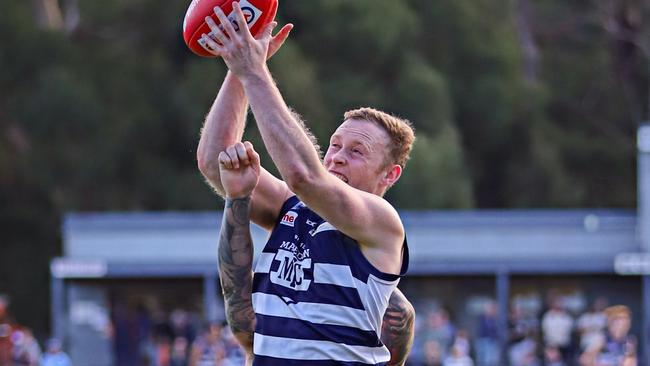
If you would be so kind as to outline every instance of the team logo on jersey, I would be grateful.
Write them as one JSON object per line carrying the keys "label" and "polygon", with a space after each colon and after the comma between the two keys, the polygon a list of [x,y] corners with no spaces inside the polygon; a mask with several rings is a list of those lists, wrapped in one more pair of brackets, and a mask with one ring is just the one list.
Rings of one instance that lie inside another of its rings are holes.
{"label": "team logo on jersey", "polygon": [[296,212],[292,211],[287,211],[289,212],[285,213],[280,223],[280,224],[292,227],[294,227],[296,219],[297,219],[298,215]]}
{"label": "team logo on jersey", "polygon": [[278,269],[270,272],[270,279],[272,283],[298,291],[307,291],[312,279],[305,279],[305,270],[311,270],[312,266],[312,261],[310,257],[310,249],[305,247],[304,243],[297,244],[289,241],[283,241],[276,254],[274,260],[280,262]]}

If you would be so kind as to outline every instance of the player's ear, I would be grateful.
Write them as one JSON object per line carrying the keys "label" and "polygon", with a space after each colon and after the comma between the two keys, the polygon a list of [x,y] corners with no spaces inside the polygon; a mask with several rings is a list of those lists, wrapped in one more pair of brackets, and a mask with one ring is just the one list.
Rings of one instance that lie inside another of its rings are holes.
{"label": "player's ear", "polygon": [[388,168],[384,171],[384,175],[383,179],[387,186],[391,186],[401,177],[402,171],[402,167],[396,164],[392,164],[388,166]]}

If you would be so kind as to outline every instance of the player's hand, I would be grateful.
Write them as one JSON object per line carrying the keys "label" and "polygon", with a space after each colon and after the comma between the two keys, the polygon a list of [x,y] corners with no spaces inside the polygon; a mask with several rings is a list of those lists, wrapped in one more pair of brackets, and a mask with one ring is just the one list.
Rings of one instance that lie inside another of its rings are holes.
{"label": "player's hand", "polygon": [[201,40],[205,43],[214,51],[223,58],[229,69],[237,76],[241,79],[252,76],[264,70],[267,57],[269,55],[272,30],[278,23],[272,22],[265,26],[257,39],[252,36],[248,27],[244,26],[246,22],[238,2],[233,2],[233,11],[235,15],[235,22],[230,21],[220,7],[215,7],[215,14],[220,22],[221,26],[217,26],[213,19],[209,15],[205,20],[211,30],[211,34],[218,40],[219,44],[203,33]]}
{"label": "player's hand", "polygon": [[251,195],[259,180],[260,174],[260,160],[259,155],[254,149],[252,143],[248,141],[243,143],[239,142],[230,146],[220,153],[218,157],[221,181],[227,197],[230,198],[243,198]]}

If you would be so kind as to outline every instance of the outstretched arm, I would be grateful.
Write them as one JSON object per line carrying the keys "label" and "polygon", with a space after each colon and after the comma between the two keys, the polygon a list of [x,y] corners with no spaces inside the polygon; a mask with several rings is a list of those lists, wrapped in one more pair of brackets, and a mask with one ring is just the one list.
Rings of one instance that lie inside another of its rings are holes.
{"label": "outstretched arm", "polygon": [[410,351],[413,342],[414,330],[415,310],[411,304],[397,287],[390,297],[388,306],[383,318],[381,336],[381,340],[389,350],[391,354],[391,358],[388,365],[393,366],[404,365]]}
{"label": "outstretched arm", "polygon": [[[219,153],[242,139],[248,106],[248,102],[241,81],[229,70],[207,115],[202,129],[197,151],[197,159],[199,170],[213,189],[222,197],[226,196],[221,180],[218,159]],[[265,170],[261,171],[260,183],[256,188],[252,204],[252,220],[259,225],[268,229],[272,224],[283,202],[288,189],[284,183]],[[293,26],[289,23],[279,31],[270,41],[267,55],[268,59],[282,46]]]}
{"label": "outstretched arm", "polygon": [[[241,141],[244,131],[248,102],[241,81],[229,70],[220,89],[206,117],[197,150],[197,160],[199,169],[209,183],[220,196],[225,197],[225,193],[220,178],[219,165],[217,159],[219,153],[235,143]],[[289,24],[284,27],[270,40],[266,58],[272,57],[285,42],[293,26]],[[271,11],[271,20],[275,17],[277,9],[277,3]],[[220,55],[214,52],[215,57]]]}
{"label": "outstretched arm", "polygon": [[[375,265],[385,272],[395,273],[399,272],[399,263],[384,258],[397,258],[404,238],[404,230],[397,212],[382,197],[353,188],[331,174],[326,170],[311,142],[285,103],[267,67],[265,55],[269,46],[273,24],[266,27],[260,39],[255,39],[244,26],[238,33],[229,22],[221,9],[215,7],[215,13],[223,25],[223,29],[206,19],[220,44],[203,35],[204,42],[221,55],[229,68],[241,81],[256,119],[258,127],[268,151],[289,189],[313,210],[342,232],[355,239],[364,247],[378,248]],[[232,3],[238,22],[246,21],[237,3]]]}

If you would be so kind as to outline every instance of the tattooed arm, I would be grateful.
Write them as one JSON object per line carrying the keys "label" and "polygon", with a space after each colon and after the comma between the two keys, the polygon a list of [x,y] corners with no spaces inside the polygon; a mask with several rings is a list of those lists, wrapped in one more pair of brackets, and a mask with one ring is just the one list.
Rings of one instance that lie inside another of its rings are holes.
{"label": "tattooed arm", "polygon": [[410,351],[413,342],[415,311],[411,304],[397,287],[390,297],[388,306],[383,318],[381,336],[381,340],[389,350],[391,354],[391,359],[388,364],[390,366],[397,366],[404,365]]}
{"label": "tattooed arm", "polygon": [[249,228],[250,196],[242,198],[226,199],[218,250],[219,272],[225,305],[227,321],[235,337],[248,353],[252,355],[253,335],[255,324],[255,316],[252,305],[252,274],[253,244]]}
{"label": "tattooed arm", "polygon": [[250,231],[251,194],[259,182],[260,168],[259,156],[250,142],[238,142],[220,153],[218,158],[220,171],[220,179],[226,195],[226,200],[218,250],[219,272],[225,307],[227,320],[235,337],[247,352],[248,362],[251,358],[253,350],[253,334],[255,326],[255,316],[252,305],[252,274],[253,244]]}

